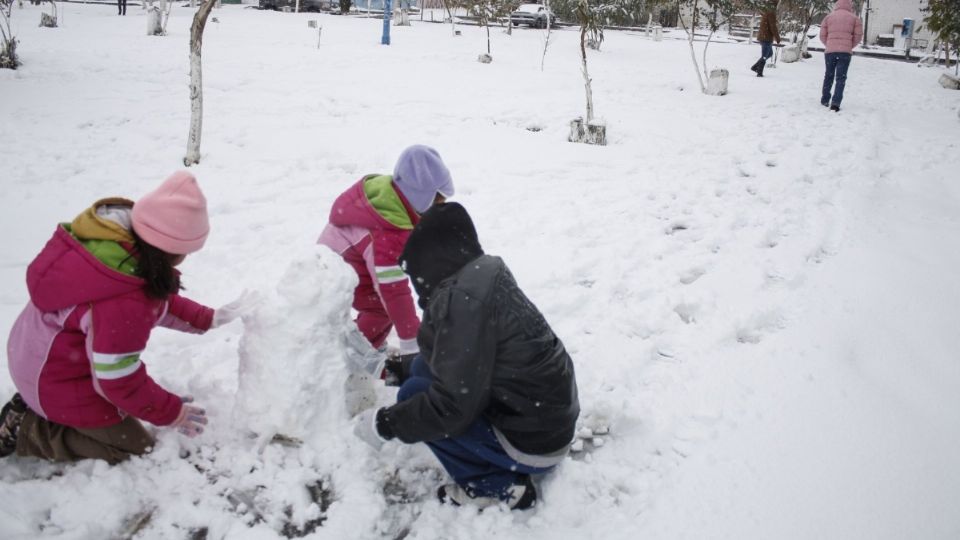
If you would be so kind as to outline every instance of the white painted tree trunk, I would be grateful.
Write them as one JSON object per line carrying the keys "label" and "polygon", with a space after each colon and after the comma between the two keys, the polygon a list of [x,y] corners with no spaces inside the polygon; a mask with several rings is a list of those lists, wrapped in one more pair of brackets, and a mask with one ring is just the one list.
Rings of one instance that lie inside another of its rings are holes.
{"label": "white painted tree trunk", "polygon": [[942,73],[938,81],[943,88],[955,90],[960,90],[960,79],[950,75],[949,73]]}
{"label": "white painted tree trunk", "polygon": [[796,44],[792,44],[787,46],[783,47],[782,51],[780,55],[780,61],[784,63],[793,63],[798,61],[801,56],[800,49]]}
{"label": "white painted tree trunk", "polygon": [[703,62],[703,66],[704,78],[709,81],[709,76],[710,78],[709,71],[707,65],[707,54],[708,48],[714,34],[712,30],[704,46],[702,58]]}
{"label": "white painted tree trunk", "polygon": [[544,45],[541,62],[541,71],[544,71],[545,65],[545,59],[550,41],[552,29],[550,13],[550,5],[549,0],[545,0],[545,4],[547,11],[547,21],[545,38]]}
{"label": "white painted tree trunk", "polygon": [[[681,13],[678,18],[681,25],[687,34],[688,38],[688,43],[691,57],[700,87],[702,92],[705,93],[706,89],[703,76],[700,71],[700,65],[697,59],[694,48],[695,26],[695,17],[692,21],[691,26],[688,30]],[[692,11],[696,14],[697,5],[698,4],[694,3]]]}
{"label": "white painted tree trunk", "polygon": [[163,35],[162,16],[161,9],[151,3],[151,5],[147,7],[147,36],[158,36]]}
{"label": "white painted tree trunk", "polygon": [[581,67],[584,80],[586,99],[586,123],[590,123],[593,119],[593,112],[594,114],[592,95],[592,82],[589,76],[587,63],[587,59],[585,45],[585,34],[586,30],[584,26],[581,31],[581,51],[582,65]]}
{"label": "white painted tree trunk", "polygon": [[202,126],[203,105],[202,100],[202,69],[201,54],[203,33],[207,19],[217,0],[204,0],[194,17],[191,29],[190,48],[191,52],[190,61],[190,87],[191,117],[186,156],[184,158],[184,164],[188,166],[199,163]]}
{"label": "white painted tree trunk", "polygon": [[700,72],[699,62],[696,57],[694,47],[693,41],[694,35],[691,31],[688,35],[688,43],[692,61],[694,65],[695,71],[697,75],[698,81],[702,92],[706,91],[703,78]]}
{"label": "white painted tree trunk", "polygon": [[166,29],[170,14],[174,5],[172,1],[167,3],[166,8],[163,12],[162,33],[166,36]]}
{"label": "white painted tree trunk", "polygon": [[41,13],[40,27],[52,28],[56,28],[58,26],[57,17],[57,11],[55,2],[51,1],[51,13]]}
{"label": "white painted tree trunk", "polygon": [[708,84],[705,93],[715,96],[724,96],[728,91],[729,74],[728,70],[720,68],[710,71],[708,79]]}

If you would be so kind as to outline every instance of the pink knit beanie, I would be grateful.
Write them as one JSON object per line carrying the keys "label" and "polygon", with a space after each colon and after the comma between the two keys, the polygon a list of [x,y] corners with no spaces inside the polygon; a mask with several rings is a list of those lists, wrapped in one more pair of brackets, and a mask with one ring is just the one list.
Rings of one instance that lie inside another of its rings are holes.
{"label": "pink knit beanie", "polygon": [[139,199],[134,205],[132,212],[133,229],[139,237],[148,243],[170,254],[186,255],[198,251],[204,244],[209,232],[209,224],[205,198],[192,174],[186,171],[178,171],[171,175],[155,190]]}

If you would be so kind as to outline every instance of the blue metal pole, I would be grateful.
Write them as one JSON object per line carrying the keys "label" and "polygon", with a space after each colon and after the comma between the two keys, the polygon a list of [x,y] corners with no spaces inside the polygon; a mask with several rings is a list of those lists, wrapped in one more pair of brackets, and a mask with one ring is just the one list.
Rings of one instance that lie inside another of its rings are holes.
{"label": "blue metal pole", "polygon": [[383,45],[390,45],[390,21],[392,13],[392,0],[384,0],[383,25],[383,31],[381,43]]}

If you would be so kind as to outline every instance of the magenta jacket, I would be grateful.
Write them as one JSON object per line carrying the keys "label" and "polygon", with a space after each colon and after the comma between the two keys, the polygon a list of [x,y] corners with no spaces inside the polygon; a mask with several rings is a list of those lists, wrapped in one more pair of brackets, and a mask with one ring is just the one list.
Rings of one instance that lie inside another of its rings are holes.
{"label": "magenta jacket", "polygon": [[151,299],[144,294],[142,280],[115,270],[102,263],[61,225],[53,236],[26,271],[30,301],[14,324],[8,343],[9,369],[14,382],[23,399],[34,412],[51,421],[76,428],[98,428],[117,424],[127,414],[160,426],[172,423],[181,411],[181,398],[160,387],[149,375],[140,355],[145,348],[152,329],[158,325],[200,334],[210,328],[214,310],[174,294],[166,301]]}
{"label": "magenta jacket", "polygon": [[338,197],[331,208],[328,224],[317,242],[329,247],[342,256],[354,269],[362,279],[369,276],[392,323],[396,330],[402,354],[417,352],[416,336],[420,325],[407,277],[400,268],[398,260],[413,227],[419,220],[419,216],[398,189],[382,190],[387,193],[389,211],[406,215],[404,219],[410,223],[409,229],[399,227],[383,216],[381,211],[389,214],[388,210],[375,208],[365,192],[365,181],[378,178],[381,184],[393,186],[388,178],[371,175],[361,179]]}
{"label": "magenta jacket", "polygon": [[863,35],[863,27],[860,18],[853,14],[851,0],[838,0],[833,11],[821,23],[819,38],[825,45],[825,53],[850,53],[861,42]]}

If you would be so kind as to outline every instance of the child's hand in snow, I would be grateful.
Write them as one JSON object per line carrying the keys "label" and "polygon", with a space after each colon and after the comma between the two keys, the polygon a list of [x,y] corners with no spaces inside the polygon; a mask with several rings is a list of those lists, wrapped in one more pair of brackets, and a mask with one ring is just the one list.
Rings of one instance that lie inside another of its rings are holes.
{"label": "child's hand in snow", "polygon": [[215,310],[211,328],[217,328],[253,311],[264,299],[257,291],[244,290],[242,294],[235,300]]}
{"label": "child's hand in snow", "polygon": [[344,353],[348,368],[353,373],[363,373],[379,379],[383,370],[386,357],[384,353],[372,347],[367,340],[355,325],[349,325],[343,334],[344,344]]}
{"label": "child's hand in snow", "polygon": [[182,405],[180,412],[176,419],[170,426],[174,427],[182,434],[192,438],[202,433],[204,427],[208,422],[204,409],[188,404],[193,402],[193,396],[181,396]]}

